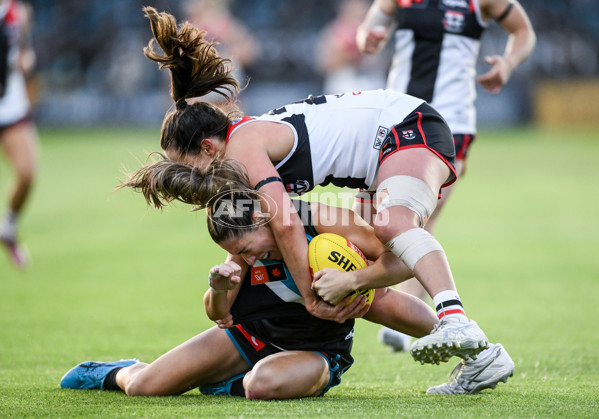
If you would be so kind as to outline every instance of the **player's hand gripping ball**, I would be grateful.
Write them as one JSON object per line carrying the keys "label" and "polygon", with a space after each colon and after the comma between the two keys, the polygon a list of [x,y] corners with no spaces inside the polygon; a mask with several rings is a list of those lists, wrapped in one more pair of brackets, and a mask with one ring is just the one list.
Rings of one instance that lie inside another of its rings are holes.
{"label": "player's hand gripping ball", "polygon": [[[367,267],[367,260],[358,247],[345,238],[339,235],[331,233],[322,233],[313,238],[309,244],[309,263],[312,274],[324,268],[332,268],[341,270],[347,272]],[[365,304],[371,304],[374,298],[375,293],[375,289],[364,289],[360,290],[356,290],[350,293],[352,297],[346,304],[350,303],[359,295],[364,295],[367,299]]]}

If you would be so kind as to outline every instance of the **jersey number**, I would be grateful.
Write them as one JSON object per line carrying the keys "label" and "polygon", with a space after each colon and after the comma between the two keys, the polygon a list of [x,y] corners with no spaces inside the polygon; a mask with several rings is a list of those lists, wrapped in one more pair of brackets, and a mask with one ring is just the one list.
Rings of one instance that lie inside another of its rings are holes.
{"label": "jersey number", "polygon": [[[295,104],[305,103],[309,105],[317,105],[322,104],[327,102],[325,95],[313,96],[311,94],[308,98],[298,101],[292,103]],[[276,115],[281,114],[287,112],[286,107],[281,107],[275,109],[268,112],[269,115]],[[339,97],[342,95],[335,95]]]}

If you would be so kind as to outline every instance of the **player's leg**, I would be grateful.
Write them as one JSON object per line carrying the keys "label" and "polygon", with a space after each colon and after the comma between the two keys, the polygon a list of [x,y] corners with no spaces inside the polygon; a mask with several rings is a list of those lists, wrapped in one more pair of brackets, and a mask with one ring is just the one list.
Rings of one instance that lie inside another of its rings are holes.
{"label": "player's leg", "polygon": [[0,227],[0,241],[6,246],[12,261],[17,267],[23,267],[27,265],[27,253],[18,245],[17,223],[27,200],[36,174],[38,154],[38,142],[35,126],[29,121],[23,121],[13,125],[3,128],[0,142],[10,164],[14,170],[14,184],[10,190],[6,214]]}
{"label": "player's leg", "polygon": [[411,336],[420,337],[427,335],[433,329],[434,325],[438,323],[438,319],[435,313],[428,305],[418,298],[391,288],[376,289],[375,298],[370,309],[364,318],[369,321],[381,324],[395,331],[400,331]]}
{"label": "player's leg", "polygon": [[61,382],[62,388],[121,390],[132,396],[137,395],[175,395],[183,393],[202,384],[218,382],[247,371],[251,368],[242,357],[224,329],[213,327],[178,346],[160,357],[150,364],[141,363],[136,360],[125,360],[107,363],[99,362],[83,362],[66,373]]}
{"label": "player's leg", "polygon": [[331,373],[328,361],[321,353],[309,351],[286,351],[271,355],[259,361],[249,373],[245,375],[244,382],[245,392],[248,399],[270,400],[277,399],[287,399],[318,396],[322,394],[329,385],[331,378]]}
{"label": "player's leg", "polygon": [[[455,290],[455,285],[447,259],[439,244],[422,228],[436,204],[436,191],[440,189],[443,182],[449,175],[449,169],[438,157],[426,148],[414,148],[399,151],[387,158],[379,169],[379,195],[377,199],[381,202],[376,216],[374,229],[377,236],[391,250],[399,256],[413,272],[431,296],[446,290]],[[420,201],[427,199],[431,203],[417,204],[427,209],[417,212],[407,204],[402,203],[411,200],[411,196],[417,194],[428,195]],[[398,237],[409,231],[414,233],[414,239],[407,236],[402,240]],[[391,181],[398,179],[397,185],[393,185],[386,181]],[[386,202],[391,202],[385,206]]]}
{"label": "player's leg", "polygon": [[[412,354],[417,361],[435,363],[448,360],[454,354],[464,358],[473,357],[488,345],[486,337],[475,322],[469,321],[465,315],[445,253],[439,242],[423,228],[437,204],[437,194],[442,185],[450,178],[450,163],[441,153],[448,143],[453,154],[453,141],[448,127],[432,116],[427,126],[418,119],[416,129],[426,147],[401,148],[398,137],[395,152],[387,153],[380,165],[377,189],[377,214],[375,222],[375,234],[390,250],[404,261],[432,297],[441,322],[431,333],[412,344]],[[440,144],[437,149],[432,149],[432,144]]]}
{"label": "player's leg", "polygon": [[[393,352],[405,352],[409,351],[413,335],[406,334],[398,331],[391,328],[383,327],[379,333],[379,340],[390,347]],[[455,164],[458,180],[454,183],[444,188],[442,196],[439,200],[436,208],[428,220],[424,228],[430,233],[434,235],[434,230],[440,213],[464,171],[464,159],[457,159]],[[417,278],[411,278],[397,285],[397,289],[408,294],[415,296],[424,301],[429,300],[429,295]]]}
{"label": "player's leg", "polygon": [[216,327],[212,327],[163,355],[147,366],[141,367],[134,365],[118,372],[116,379],[118,386],[129,395],[173,395],[180,394],[197,387],[202,384],[219,382],[247,371],[251,368],[241,355],[225,331]]}
{"label": "player's leg", "polygon": [[15,184],[10,194],[9,207],[13,212],[21,212],[27,199],[36,174],[38,157],[38,142],[37,133],[34,125],[29,121],[23,121],[16,124],[4,128],[2,132],[2,138],[1,143],[9,161],[15,172]]}
{"label": "player's leg", "polygon": [[[436,208],[429,218],[424,228],[428,232],[433,235],[438,218],[455,187],[459,181],[464,171],[464,159],[457,159],[455,165],[457,176],[456,182],[444,188],[441,198],[437,202]],[[412,278],[397,285],[399,290],[415,296],[426,301],[429,296],[427,292],[417,279],[418,278]]]}

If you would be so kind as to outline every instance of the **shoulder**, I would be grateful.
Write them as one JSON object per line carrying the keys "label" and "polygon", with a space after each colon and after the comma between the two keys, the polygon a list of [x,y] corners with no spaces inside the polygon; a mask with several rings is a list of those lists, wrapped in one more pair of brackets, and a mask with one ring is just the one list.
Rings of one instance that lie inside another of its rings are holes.
{"label": "shoulder", "polygon": [[232,125],[229,138],[229,143],[237,143],[242,142],[246,144],[248,143],[258,143],[267,144],[275,139],[282,134],[286,134],[290,129],[287,125],[275,122],[250,118],[246,120],[245,119],[235,125]]}
{"label": "shoulder", "polygon": [[238,153],[245,153],[254,150],[264,150],[269,156],[272,161],[280,161],[289,153],[294,143],[294,134],[291,128],[286,124],[276,122],[256,120],[238,126],[231,134],[228,141],[227,148]]}

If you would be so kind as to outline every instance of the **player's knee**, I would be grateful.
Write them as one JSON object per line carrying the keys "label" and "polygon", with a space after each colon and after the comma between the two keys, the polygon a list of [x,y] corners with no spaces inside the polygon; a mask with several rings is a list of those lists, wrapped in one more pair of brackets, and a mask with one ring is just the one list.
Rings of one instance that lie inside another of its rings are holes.
{"label": "player's knee", "polygon": [[252,374],[247,377],[244,381],[245,394],[247,399],[258,400],[270,400],[280,398],[280,390],[282,384],[278,378],[281,375],[267,364],[258,362],[252,370]]}
{"label": "player's knee", "polygon": [[[399,224],[409,224],[400,229],[400,233],[414,226],[419,227],[424,227],[428,219],[434,211],[437,204],[438,195],[425,182],[415,177],[403,175],[388,177],[380,183],[377,189],[377,203],[379,231],[381,235],[392,226],[396,226]],[[393,214],[389,211],[384,210],[393,208]],[[401,208],[400,212],[395,208]],[[385,216],[390,219],[384,220]],[[398,230],[393,233],[397,234]]]}
{"label": "player's knee", "polygon": [[[142,368],[141,368],[129,377],[126,383],[124,391],[129,396],[151,396],[162,395],[164,394],[156,384],[158,380],[153,379],[153,377],[148,377],[142,374],[139,374]],[[146,366],[148,364],[143,364]],[[138,365],[142,363],[136,364]]]}
{"label": "player's knee", "polygon": [[404,232],[385,243],[385,246],[403,261],[410,270],[414,271],[416,264],[425,256],[432,252],[439,251],[443,252],[443,249],[439,242],[428,232],[422,228],[414,228]]}

